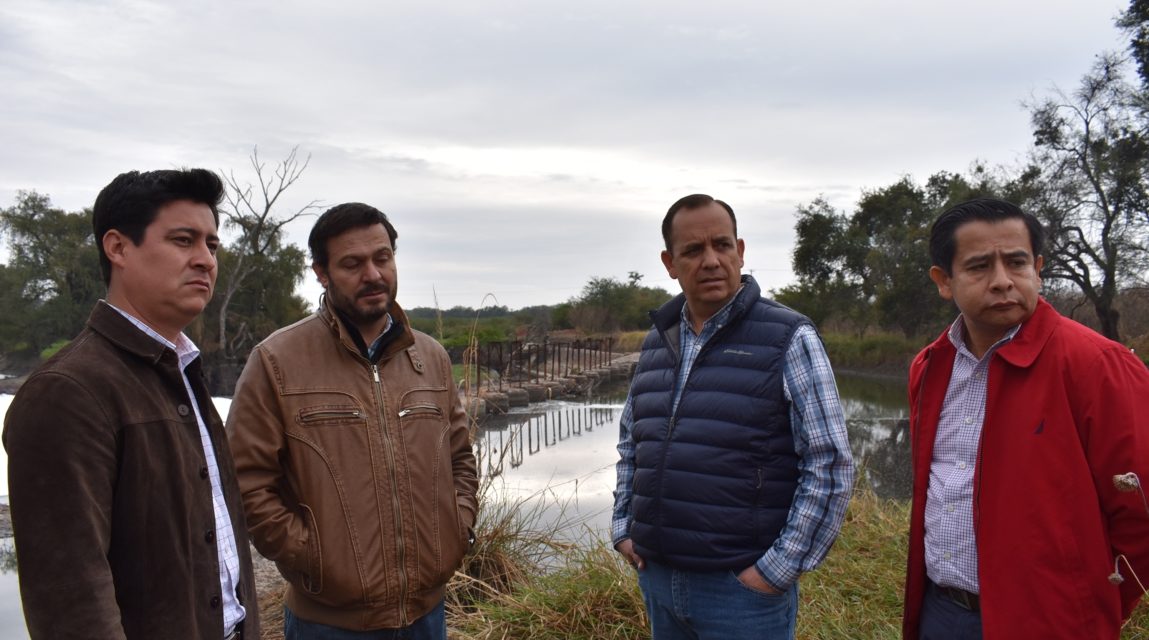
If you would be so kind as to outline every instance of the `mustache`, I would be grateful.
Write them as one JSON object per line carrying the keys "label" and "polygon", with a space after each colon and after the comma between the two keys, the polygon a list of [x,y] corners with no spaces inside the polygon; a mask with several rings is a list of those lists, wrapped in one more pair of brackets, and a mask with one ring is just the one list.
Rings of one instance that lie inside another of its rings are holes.
{"label": "mustache", "polygon": [[389,287],[385,285],[369,285],[363,287],[356,292],[356,298],[382,293],[390,295],[391,292]]}

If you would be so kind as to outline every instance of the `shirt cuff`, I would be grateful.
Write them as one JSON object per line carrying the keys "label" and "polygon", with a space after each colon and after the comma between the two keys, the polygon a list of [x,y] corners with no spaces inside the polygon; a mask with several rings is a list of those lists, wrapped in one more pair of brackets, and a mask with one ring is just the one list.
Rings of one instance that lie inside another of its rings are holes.
{"label": "shirt cuff", "polygon": [[800,573],[773,560],[771,552],[768,552],[754,564],[761,577],[771,586],[780,591],[787,591],[798,580]]}

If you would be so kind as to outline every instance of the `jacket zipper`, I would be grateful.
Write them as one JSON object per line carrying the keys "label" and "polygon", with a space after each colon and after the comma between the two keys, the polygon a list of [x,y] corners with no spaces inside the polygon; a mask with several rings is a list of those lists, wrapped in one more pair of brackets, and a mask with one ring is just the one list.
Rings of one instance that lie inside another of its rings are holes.
{"label": "jacket zipper", "polygon": [[403,409],[398,412],[398,416],[401,418],[414,414],[422,414],[427,413],[439,416],[441,416],[442,412],[440,408],[436,406],[428,404],[422,404]]}
{"label": "jacket zipper", "polygon": [[381,435],[387,460],[387,464],[391,483],[391,494],[398,560],[399,598],[399,619],[401,628],[409,625],[406,615],[407,581],[405,553],[405,541],[403,536],[401,503],[398,494],[398,487],[397,472],[395,464],[395,455],[391,440],[387,433],[386,405],[377,364],[371,364],[374,383],[380,400],[380,417]]}
{"label": "jacket zipper", "polygon": [[300,417],[304,422],[335,418],[362,418],[361,412],[357,410],[321,410],[307,413]]}

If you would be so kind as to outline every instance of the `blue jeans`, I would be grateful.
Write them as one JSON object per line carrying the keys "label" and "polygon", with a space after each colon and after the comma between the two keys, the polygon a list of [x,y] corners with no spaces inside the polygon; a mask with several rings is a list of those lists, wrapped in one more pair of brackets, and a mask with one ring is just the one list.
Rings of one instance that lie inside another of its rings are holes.
{"label": "blue jeans", "polygon": [[787,591],[778,595],[771,595],[751,589],[742,584],[733,570],[703,573],[677,570],[648,560],[639,572],[639,582],[650,619],[653,640],[709,640],[774,639],[793,640],[795,632],[798,600],[797,582]]}
{"label": "blue jeans", "polygon": [[447,640],[444,604],[442,600],[434,609],[408,626],[403,628],[366,631],[353,631],[298,619],[286,606],[284,610],[284,640]]}

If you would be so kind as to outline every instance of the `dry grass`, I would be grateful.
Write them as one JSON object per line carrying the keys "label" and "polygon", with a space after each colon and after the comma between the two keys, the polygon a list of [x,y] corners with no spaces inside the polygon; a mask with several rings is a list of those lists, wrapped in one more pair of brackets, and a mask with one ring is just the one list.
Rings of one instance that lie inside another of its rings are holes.
{"label": "dry grass", "polygon": [[[626,640],[650,637],[635,574],[602,539],[591,546],[570,547],[563,556],[564,564],[553,572],[537,566],[526,573],[527,581],[519,583],[514,590],[491,594],[485,601],[474,602],[467,611],[448,610],[454,640],[527,639],[553,640],[612,639]],[[900,632],[909,508],[908,503],[883,500],[868,491],[859,491],[852,500],[841,535],[823,566],[802,578],[797,637],[806,640],[879,640],[900,638]],[[1149,605],[1143,605],[1122,633],[1122,640],[1149,640]]]}
{"label": "dry grass", "polygon": [[644,330],[642,331],[631,331],[618,334],[612,347],[614,351],[622,353],[638,352],[648,332]]}
{"label": "dry grass", "polygon": [[[576,518],[570,518],[550,493],[512,500],[485,501],[479,524],[480,541],[448,587],[448,623],[451,640],[633,640],[650,637],[635,574],[601,538]],[[908,503],[880,499],[868,491],[860,491],[852,499],[842,533],[823,566],[802,578],[797,637],[803,640],[890,640],[899,639],[908,523]],[[273,593],[261,600],[265,640],[280,640],[282,626],[281,597]],[[1149,640],[1149,605],[1143,604],[1123,631],[1122,640]],[[549,519],[557,503],[560,518]]]}

